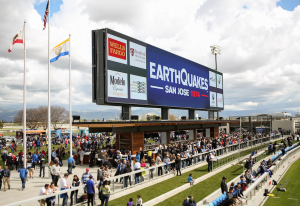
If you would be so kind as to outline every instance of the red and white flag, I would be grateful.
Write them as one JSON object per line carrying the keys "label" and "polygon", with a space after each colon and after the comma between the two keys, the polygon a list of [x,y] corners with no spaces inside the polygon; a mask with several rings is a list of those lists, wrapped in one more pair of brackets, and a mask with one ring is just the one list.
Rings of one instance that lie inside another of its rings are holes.
{"label": "red and white flag", "polygon": [[47,19],[49,12],[49,0],[48,1],[45,12],[43,22],[44,20],[44,26],[43,30],[45,30],[47,21]]}
{"label": "red and white flag", "polygon": [[12,41],[12,42],[9,48],[8,52],[11,52],[12,48],[12,46],[16,43],[23,43],[23,37],[24,25],[19,32],[20,33],[16,34]]}

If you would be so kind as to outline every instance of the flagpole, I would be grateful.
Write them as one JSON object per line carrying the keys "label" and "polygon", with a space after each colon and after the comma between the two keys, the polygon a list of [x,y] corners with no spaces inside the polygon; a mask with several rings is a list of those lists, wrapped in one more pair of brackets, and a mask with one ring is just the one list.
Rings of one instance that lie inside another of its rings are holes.
{"label": "flagpole", "polygon": [[[48,29],[48,164],[50,164],[51,160],[51,116],[50,99],[50,0],[49,1],[49,8]],[[48,174],[49,179],[50,178],[50,174]]]}
{"label": "flagpole", "polygon": [[71,43],[70,38],[71,40],[71,34],[69,34],[69,113],[70,129],[70,156],[72,156],[72,102],[71,93],[72,95],[71,87],[72,83],[71,85]]}
{"label": "flagpole", "polygon": [[[24,81],[23,98],[23,133],[24,155],[24,164],[25,168],[27,168],[27,164],[26,153],[27,149],[26,148],[27,141],[26,140],[26,49],[25,32],[25,26],[26,22],[24,19],[24,26],[23,30],[24,34],[24,43],[23,41],[24,47]],[[21,159],[20,161],[22,161]]]}

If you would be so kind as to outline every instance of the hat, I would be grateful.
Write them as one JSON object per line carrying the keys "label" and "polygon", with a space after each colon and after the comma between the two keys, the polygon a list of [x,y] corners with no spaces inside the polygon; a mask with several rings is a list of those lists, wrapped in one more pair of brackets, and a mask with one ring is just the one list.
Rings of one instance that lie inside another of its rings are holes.
{"label": "hat", "polygon": [[86,168],[87,171],[89,171],[89,168]]}
{"label": "hat", "polygon": [[180,156],[179,152],[177,155],[178,156]]}
{"label": "hat", "polygon": [[222,179],[227,179],[224,175]]}

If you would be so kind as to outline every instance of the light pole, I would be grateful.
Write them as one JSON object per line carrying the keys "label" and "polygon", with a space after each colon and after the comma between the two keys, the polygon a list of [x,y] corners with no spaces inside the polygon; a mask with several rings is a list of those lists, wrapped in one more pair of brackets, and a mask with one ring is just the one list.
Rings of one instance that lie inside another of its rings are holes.
{"label": "light pole", "polygon": [[241,119],[243,118],[239,117],[236,119],[240,119],[240,127],[239,140],[238,138],[239,144],[239,153],[238,164],[240,161],[240,144],[241,140],[240,142],[241,136]]}
{"label": "light pole", "polygon": [[[210,46],[212,54],[215,55],[215,60],[216,72],[217,70],[217,54],[221,55],[219,54],[221,54],[221,50],[219,46],[215,45],[211,46]],[[217,111],[217,119],[219,119],[219,111]]]}

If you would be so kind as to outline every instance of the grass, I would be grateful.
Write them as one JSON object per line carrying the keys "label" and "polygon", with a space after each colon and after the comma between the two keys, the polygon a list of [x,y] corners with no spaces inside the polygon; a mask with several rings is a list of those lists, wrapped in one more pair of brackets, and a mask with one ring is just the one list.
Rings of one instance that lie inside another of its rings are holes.
{"label": "grass", "polygon": [[283,182],[287,182],[287,184],[285,187],[287,191],[283,192],[277,193],[276,188],[273,192],[273,194],[277,197],[269,197],[265,204],[263,205],[268,206],[279,206],[286,205],[293,206],[300,205],[300,194],[299,192],[300,178],[298,178],[300,169],[300,159],[299,159],[292,165],[284,176],[278,184],[277,188],[281,187],[280,186]]}
{"label": "grass", "polygon": [[[123,203],[128,201],[129,198],[136,198],[137,194],[141,195],[144,203],[158,196],[170,191],[187,183],[187,180],[190,173],[192,172],[194,180],[208,173],[207,165],[200,167],[186,173],[183,173],[182,176],[176,176],[167,180],[161,182],[154,185],[137,191],[116,199],[111,201],[110,200],[110,204],[115,205],[123,205]],[[217,178],[211,177],[209,182],[205,181],[207,185],[203,186],[203,184],[198,183],[197,185],[201,185],[201,189],[206,188],[214,188],[211,190],[209,189],[209,192],[205,192],[206,195],[202,197],[202,198],[208,195],[215,190],[215,187],[211,187],[216,184],[220,187],[221,176]],[[234,166],[227,169],[230,173],[231,170],[233,176],[235,177],[240,174],[241,174],[243,167],[239,166]],[[258,146],[241,152],[241,157],[248,155],[255,149],[258,149],[262,146]],[[227,163],[227,157],[219,159],[219,167]],[[165,201],[172,200],[172,204],[169,202],[165,205],[174,205],[173,202],[174,198],[172,197]],[[232,159],[238,159],[239,155],[238,153],[232,155]],[[239,172],[234,172],[237,168],[241,168]],[[227,170],[220,172],[224,177],[224,173]],[[178,202],[182,203],[185,197]],[[231,161],[231,155],[228,159],[228,161]],[[230,180],[229,177],[232,177],[228,174],[228,181]],[[264,144],[266,148],[269,144]],[[235,168],[235,169],[230,170],[230,168]],[[205,191],[201,191],[202,194]],[[157,172],[157,170],[154,171]]]}
{"label": "grass", "polygon": [[176,206],[180,206],[186,197],[191,196],[195,199],[196,202],[198,202],[202,199],[209,195],[213,192],[218,189],[220,189],[220,185],[223,176],[227,176],[227,182],[228,182],[235,178],[242,173],[242,168],[243,167],[235,165],[223,171],[218,173],[211,177],[195,185],[184,191],[173,196],[158,204],[156,205],[163,206],[171,206],[169,205]]}

